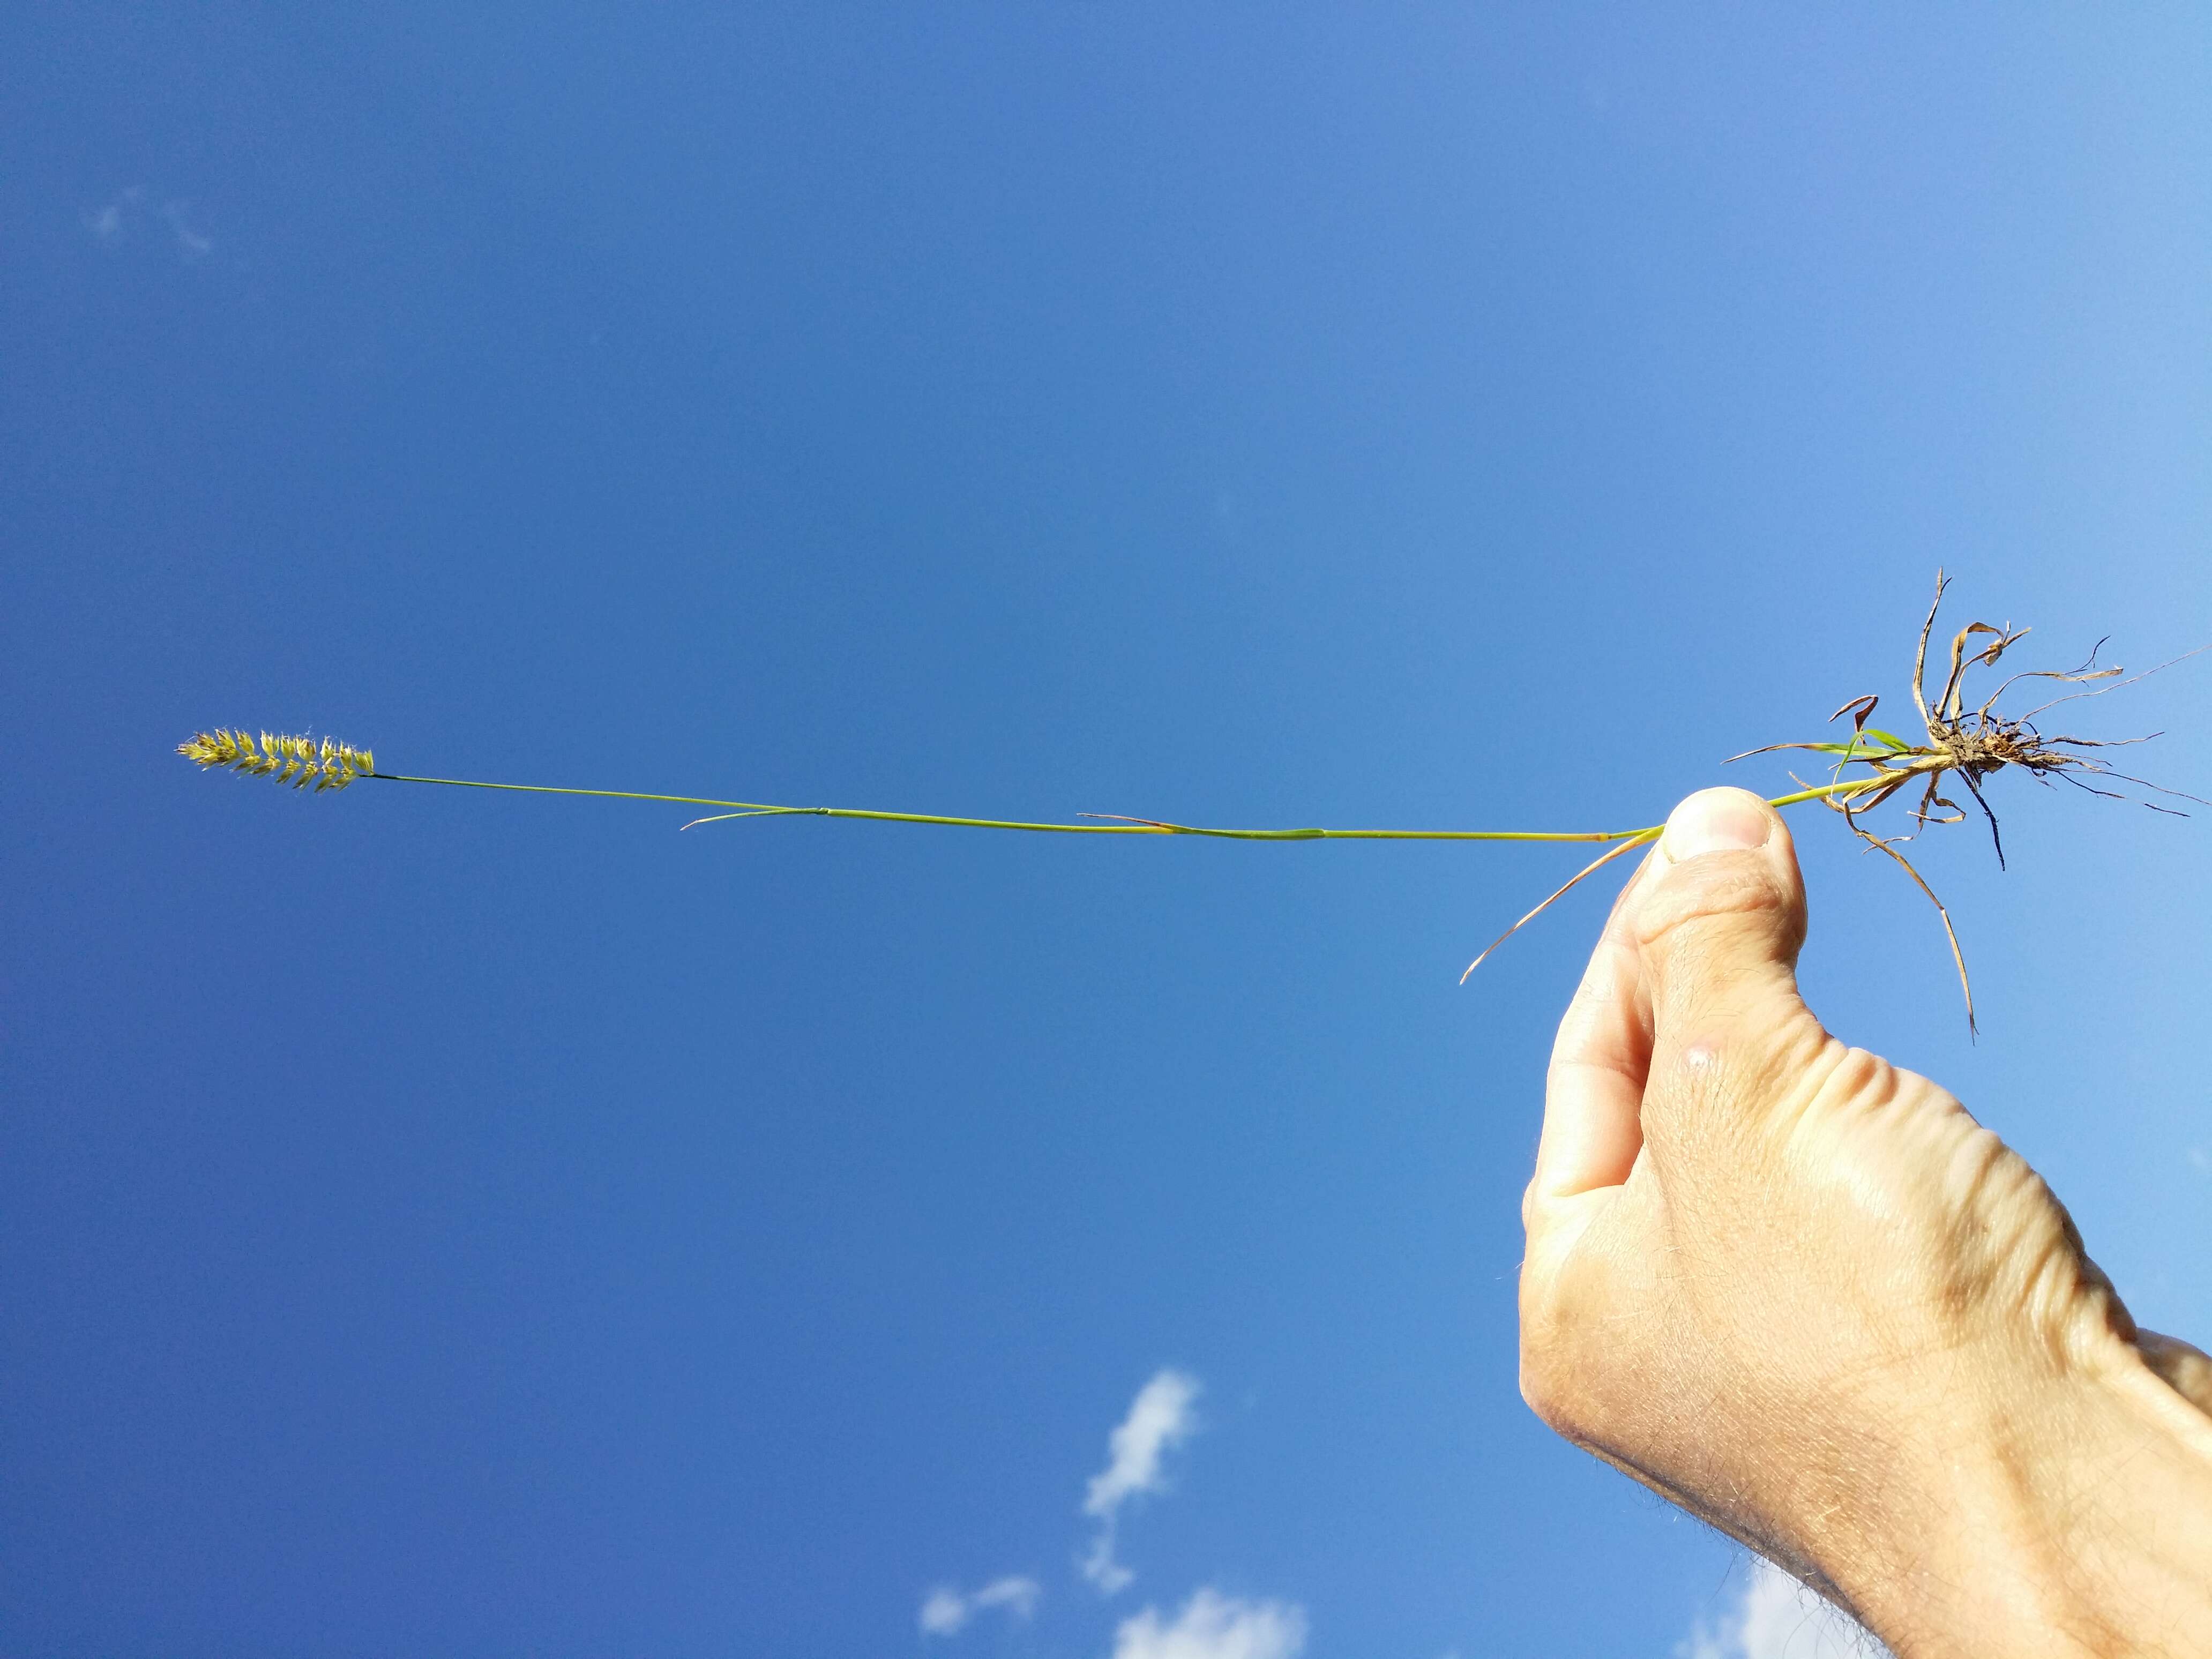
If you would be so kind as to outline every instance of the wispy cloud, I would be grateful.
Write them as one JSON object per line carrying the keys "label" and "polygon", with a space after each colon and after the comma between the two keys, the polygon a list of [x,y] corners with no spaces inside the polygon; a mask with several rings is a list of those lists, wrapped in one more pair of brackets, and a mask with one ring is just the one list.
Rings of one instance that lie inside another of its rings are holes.
{"label": "wispy cloud", "polygon": [[1736,1606],[1712,1625],[1701,1620],[1691,1636],[1675,1646],[1674,1659],[1885,1659],[1887,1650],[1868,1632],[1834,1607],[1764,1559],[1754,1558],[1747,1566]]}
{"label": "wispy cloud", "polygon": [[1162,1369],[1140,1389],[1122,1422],[1110,1433],[1109,1466],[1089,1481],[1083,1512],[1099,1522],[1091,1548],[1080,1565],[1083,1575],[1109,1595],[1131,1583],[1133,1573],[1117,1560],[1115,1553],[1120,1509],[1130,1498],[1164,1491],[1166,1484],[1162,1465],[1166,1454],[1195,1431],[1194,1403],[1202,1389],[1195,1378],[1172,1369]]}
{"label": "wispy cloud", "polygon": [[168,202],[163,209],[163,216],[174,234],[180,254],[189,262],[206,256],[215,247],[212,239],[193,228],[187,221],[191,204],[186,200],[179,199]]}
{"label": "wispy cloud", "polygon": [[143,186],[134,185],[123,191],[111,201],[98,208],[85,210],[80,216],[87,229],[102,243],[112,246],[123,239],[127,230],[127,220],[134,215],[144,195]]}
{"label": "wispy cloud", "polygon": [[1032,1615],[1043,1593],[1036,1580],[1008,1575],[967,1594],[948,1587],[935,1588],[924,1598],[917,1620],[923,1634],[949,1636],[957,1633],[981,1611],[999,1609],[1015,1620],[1025,1620]]}
{"label": "wispy cloud", "polygon": [[1112,1659],[1294,1659],[1303,1650],[1308,1630],[1302,1607],[1273,1601],[1248,1601],[1223,1595],[1210,1588],[1199,1589],[1171,1621],[1164,1622],[1158,1612],[1150,1607],[1118,1626]]}
{"label": "wispy cloud", "polygon": [[2204,1147],[2194,1146],[2188,1149],[2187,1156],[2191,1164],[2200,1171],[2212,1173],[2212,1152],[2209,1152]]}
{"label": "wispy cloud", "polygon": [[[146,216],[147,193],[143,185],[127,187],[102,205],[84,210],[79,216],[85,228],[100,243],[113,247],[131,239]],[[215,241],[193,222],[192,204],[188,198],[173,198],[162,204],[159,216],[172,234],[179,256],[188,264],[204,258],[214,250]]]}

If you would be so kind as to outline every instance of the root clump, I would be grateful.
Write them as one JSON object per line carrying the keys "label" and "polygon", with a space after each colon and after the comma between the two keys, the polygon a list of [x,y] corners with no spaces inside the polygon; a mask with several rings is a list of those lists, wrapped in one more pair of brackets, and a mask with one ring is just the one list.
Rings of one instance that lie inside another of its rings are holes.
{"label": "root clump", "polygon": [[[2051,708],[2130,684],[2199,653],[2193,651],[2128,679],[2122,667],[2096,664],[2103,640],[2077,669],[2025,671],[2006,677],[1978,706],[1967,707],[1966,684],[1975,670],[1991,667],[2031,630],[1975,622],[1960,629],[1950,644],[1948,673],[1931,703],[1926,693],[1929,647],[1949,578],[1939,570],[1935,597],[1917,638],[1911,692],[1926,740],[1917,744],[1869,724],[1880,699],[1869,694],[1844,703],[1829,720],[1852,716],[1853,732],[1846,743],[1788,743],[1765,745],[1730,759],[1786,750],[1809,750],[1835,757],[1829,782],[1816,792],[1870,850],[1879,850],[1900,866],[1939,911],[1965,995],[1970,1029],[1975,1024],[1971,984],[1948,908],[1899,848],[1931,825],[1964,823],[1967,812],[1942,792],[1946,776],[1957,777],[1989,824],[2000,867],[2005,866],[2000,824],[1982,788],[1983,779],[2008,767],[2022,769],[2047,787],[2056,779],[2109,799],[2132,799],[2154,811],[2185,817],[2179,811],[2105,785],[2124,785],[2172,799],[2212,804],[2124,773],[2093,750],[2130,746],[2160,734],[2112,740],[2045,733],[2036,720]],[[1911,830],[1897,835],[1878,836],[1861,820],[1918,781],[1921,792],[1910,811]],[[1996,705],[2014,686],[2031,679],[2076,688],[2014,715],[1999,712]],[[1970,652],[1970,645],[1984,635],[1988,642]]]}

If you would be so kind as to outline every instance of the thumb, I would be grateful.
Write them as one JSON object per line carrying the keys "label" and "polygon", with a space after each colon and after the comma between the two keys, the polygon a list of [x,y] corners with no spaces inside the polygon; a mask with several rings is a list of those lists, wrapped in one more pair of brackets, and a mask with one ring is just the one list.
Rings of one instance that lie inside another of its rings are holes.
{"label": "thumb", "polygon": [[1794,967],[1806,933],[1806,897],[1791,837],[1777,812],[1758,796],[1736,788],[1711,788],[1691,795],[1674,810],[1633,897],[1630,929],[1638,944],[1659,1044],[1668,1047],[1692,1038],[1681,1027],[1726,1022],[1782,998],[1799,1008]]}

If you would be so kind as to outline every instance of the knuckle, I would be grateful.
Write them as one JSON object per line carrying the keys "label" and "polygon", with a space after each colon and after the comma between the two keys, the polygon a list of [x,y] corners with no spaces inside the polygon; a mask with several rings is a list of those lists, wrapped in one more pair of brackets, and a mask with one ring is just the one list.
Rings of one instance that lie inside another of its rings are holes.
{"label": "knuckle", "polygon": [[1900,1095],[1900,1079],[1896,1068],[1884,1058],[1862,1047],[1837,1044],[1830,1064],[1819,1080],[1813,1097],[1816,1103],[1849,1103],[1878,1109],[1886,1107]]}
{"label": "knuckle", "polygon": [[1710,854],[1668,871],[1644,896],[1635,917],[1635,937],[1644,949],[1677,955],[1694,951],[1708,930],[1698,925],[1719,921],[1747,921],[1772,926],[1778,922],[1793,946],[1802,938],[1802,914],[1760,854],[1747,852]]}
{"label": "knuckle", "polygon": [[1572,1437],[1572,1430],[1580,1426],[1580,1413],[1572,1396],[1570,1371],[1558,1363],[1555,1352],[1547,1346],[1530,1341],[1525,1330],[1519,1354],[1518,1381],[1521,1395],[1534,1414],[1555,1431]]}
{"label": "knuckle", "polygon": [[2141,1356],[2157,1376],[2205,1413],[2212,1416],[2212,1358],[2189,1343],[2153,1331],[2139,1331],[2135,1337]]}
{"label": "knuckle", "polygon": [[1580,1293],[1550,1275],[1524,1272],[1521,1286],[1518,1382],[1523,1401],[1540,1420],[1556,1431],[1580,1444],[1589,1440],[1592,1421],[1590,1383],[1601,1367],[1587,1351],[1591,1327],[1585,1291]]}
{"label": "knuckle", "polygon": [[1534,1414],[1554,1432],[1578,1445],[1591,1445],[1602,1437],[1587,1381],[1574,1366],[1562,1364],[1557,1351],[1532,1347],[1524,1341],[1520,1356],[1518,1382],[1522,1399]]}

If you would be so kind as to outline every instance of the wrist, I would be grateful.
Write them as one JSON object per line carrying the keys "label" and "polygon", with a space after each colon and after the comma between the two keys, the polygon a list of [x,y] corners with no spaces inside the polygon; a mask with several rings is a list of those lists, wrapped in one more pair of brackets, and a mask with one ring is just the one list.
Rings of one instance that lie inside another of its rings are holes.
{"label": "wrist", "polygon": [[2069,1522],[2052,1540],[2073,1568],[2069,1605],[2062,1610],[2074,1622],[2086,1651],[2095,1654],[2212,1656],[2212,1420],[2147,1366],[2133,1345],[2115,1340],[2099,1376],[2105,1431],[2098,1442],[2075,1447],[2045,1500],[2045,1511]]}
{"label": "wrist", "polygon": [[1942,1439],[1884,1471],[1880,1498],[1857,1513],[1833,1510],[1810,1540],[1820,1566],[1863,1619],[1903,1658],[2026,1659],[2212,1655],[2212,1421],[2151,1371],[2131,1345],[2100,1331],[2093,1356],[2005,1399],[1966,1394],[1969,1408],[1949,1414]]}

